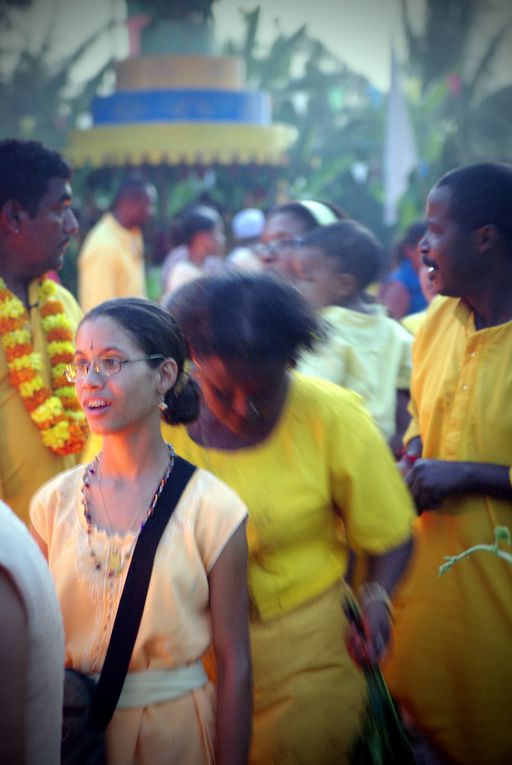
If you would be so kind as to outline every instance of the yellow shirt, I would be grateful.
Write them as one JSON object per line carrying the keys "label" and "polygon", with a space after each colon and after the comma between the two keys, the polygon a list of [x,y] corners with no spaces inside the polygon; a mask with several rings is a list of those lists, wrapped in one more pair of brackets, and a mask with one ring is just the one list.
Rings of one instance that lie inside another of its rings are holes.
{"label": "yellow shirt", "polygon": [[133,296],[146,297],[142,234],[138,229],[130,230],[123,227],[111,213],[105,213],[85,238],[78,260],[79,282],[79,301],[84,313],[99,303],[112,298]]}
{"label": "yellow shirt", "polygon": [[[80,460],[80,455],[57,456],[44,446],[39,431],[27,412],[17,389],[9,383],[7,366],[4,352],[0,345],[0,498],[6,502],[23,521],[28,522],[28,505],[35,490],[57,473],[75,465]],[[46,340],[43,332],[39,308],[37,304],[30,312],[30,326],[34,350],[42,355],[43,367],[41,371],[44,382],[51,390],[51,373],[46,350]],[[56,285],[57,291],[56,299],[61,300],[74,335],[81,317],[80,309],[72,295],[60,285]],[[29,286],[29,302],[32,306],[37,303],[37,281],[33,281]]]}
{"label": "yellow shirt", "polygon": [[355,394],[327,382],[294,374],[282,414],[270,437],[256,446],[233,451],[203,448],[190,439],[185,426],[175,427],[163,426],[164,436],[173,443],[179,454],[214,473],[236,491],[248,507],[249,583],[253,609],[265,621],[292,609],[323,592],[345,572],[348,554],[347,544],[340,540],[339,517],[343,519],[348,543],[356,549],[378,554],[402,543],[408,538],[413,517],[411,503],[387,446]]}
{"label": "yellow shirt", "polygon": [[337,306],[330,306],[321,310],[321,316],[325,323],[327,335],[326,340],[317,344],[313,351],[305,353],[298,359],[297,370],[302,373],[317,376],[356,391],[361,397],[386,438],[390,439],[395,434],[396,390],[408,390],[410,384],[412,339],[409,333],[396,321],[387,316],[381,306],[375,305],[373,313],[367,314]]}
{"label": "yellow shirt", "polygon": [[[478,543],[493,543],[496,525],[512,526],[512,504],[484,495],[466,495],[445,500],[439,510],[423,513],[416,521],[417,544],[413,560],[396,598],[396,627],[387,674],[393,694],[408,708],[416,720],[455,761],[471,765],[512,762],[512,738],[510,734],[510,710],[512,706],[512,567],[491,554],[478,553],[460,562],[442,578],[437,575],[445,555],[452,555]],[[476,331],[472,312],[460,299],[440,298],[429,309],[428,315],[418,332],[414,348],[412,392],[412,422],[405,439],[421,434],[424,458],[486,462],[511,466],[512,458],[512,322]]]}
{"label": "yellow shirt", "polygon": [[427,311],[424,310],[413,314],[410,314],[402,318],[401,321],[402,326],[404,326],[411,335],[416,335],[418,330],[426,315]]}

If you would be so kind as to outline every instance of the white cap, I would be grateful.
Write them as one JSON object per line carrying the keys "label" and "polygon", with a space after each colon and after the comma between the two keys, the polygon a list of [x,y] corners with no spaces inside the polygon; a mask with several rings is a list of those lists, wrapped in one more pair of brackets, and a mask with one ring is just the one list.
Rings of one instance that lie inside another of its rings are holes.
{"label": "white cap", "polygon": [[239,240],[251,239],[259,237],[263,231],[265,220],[265,216],[261,210],[254,208],[248,208],[240,211],[233,217],[231,225],[234,237]]}

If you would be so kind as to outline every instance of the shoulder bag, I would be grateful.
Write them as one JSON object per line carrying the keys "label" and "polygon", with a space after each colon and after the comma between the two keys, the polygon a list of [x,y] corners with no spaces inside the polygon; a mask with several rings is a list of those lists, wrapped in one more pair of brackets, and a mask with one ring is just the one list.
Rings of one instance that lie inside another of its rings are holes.
{"label": "shoulder bag", "polygon": [[185,488],[196,467],[176,455],[173,469],[159,498],[152,514],[141,531],[137,540],[121,597],[103,667],[97,683],[90,677],[73,669],[66,669],[65,676],[61,754],[61,765],[103,765],[106,761],[104,732],[114,713],[125,680],[144,608],[154,559],[160,538]]}

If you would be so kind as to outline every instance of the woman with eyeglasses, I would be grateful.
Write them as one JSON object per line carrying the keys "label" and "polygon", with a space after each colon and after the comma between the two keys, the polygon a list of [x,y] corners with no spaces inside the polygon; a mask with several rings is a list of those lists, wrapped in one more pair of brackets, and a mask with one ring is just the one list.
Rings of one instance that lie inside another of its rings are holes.
{"label": "woman with eyeglasses", "polygon": [[[165,483],[173,481],[174,450],[161,436],[161,417],[172,423],[192,423],[199,410],[198,388],[185,371],[187,348],[177,323],[163,310],[149,301],[134,298],[109,301],[97,306],[84,317],[77,332],[75,362],[66,369],[68,380],[73,381],[92,432],[102,436],[102,451],[90,465],[79,466],[54,478],[35,495],[31,507],[32,532],[48,560],[56,584],[65,626],[66,665],[91,675],[101,672],[123,586],[140,530],[148,520]],[[236,494],[218,479],[199,468],[188,483],[159,543],[140,627],[119,704],[106,732],[108,765],[132,763],[196,765],[208,764],[241,765],[246,762],[250,736],[251,676],[247,620],[245,507]],[[207,678],[200,659],[213,643],[218,669],[216,693]]]}
{"label": "woman with eyeglasses", "polygon": [[301,237],[317,227],[332,224],[339,220],[347,217],[342,209],[330,203],[313,200],[302,200],[289,202],[271,209],[267,216],[260,243],[255,247],[255,252],[259,256],[264,269],[277,274],[292,282],[296,280],[294,257],[294,250],[300,243]]}
{"label": "woman with eyeglasses", "polygon": [[249,510],[248,534],[249,556],[250,624],[254,680],[254,708],[251,765],[329,765],[345,763],[362,724],[365,696],[363,678],[345,649],[348,627],[342,608],[343,582],[351,546],[370,555],[369,585],[362,590],[362,604],[371,636],[362,646],[375,661],[385,650],[390,634],[389,595],[408,561],[414,509],[387,446],[355,394],[336,385],[292,372],[289,366],[300,351],[311,347],[320,329],[313,310],[293,286],[269,274],[234,274],[202,279],[183,287],[165,306],[179,322],[190,346],[195,376],[202,390],[201,410],[197,421],[168,430],[179,453],[224,480],[242,497]]}

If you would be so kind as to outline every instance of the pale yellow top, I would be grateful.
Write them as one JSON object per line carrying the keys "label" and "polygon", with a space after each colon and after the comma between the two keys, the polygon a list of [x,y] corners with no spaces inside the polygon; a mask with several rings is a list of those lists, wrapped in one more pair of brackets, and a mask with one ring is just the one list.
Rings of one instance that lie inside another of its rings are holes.
{"label": "pale yellow top", "polygon": [[[0,498],[4,500],[24,522],[28,522],[28,508],[31,497],[40,486],[57,473],[73,466],[79,461],[80,455],[57,456],[42,444],[40,432],[31,419],[23,403],[17,388],[9,383],[7,366],[4,352],[0,344]],[[35,351],[40,352],[43,363],[42,375],[45,384],[51,388],[50,368],[46,351],[46,340],[42,328],[40,312],[37,304],[37,289],[38,281],[33,281],[29,286],[29,303],[36,306],[30,310],[30,328]],[[81,313],[77,303],[71,294],[60,285],[56,285],[57,292],[56,298],[62,302],[74,336],[81,317]]]}
{"label": "pale yellow top", "polygon": [[[160,541],[154,564],[144,611],[129,670],[164,669],[192,662],[202,655],[211,643],[208,575],[229,539],[247,515],[245,506],[232,490],[206,471],[198,470],[190,480]],[[136,533],[111,535],[102,530],[94,529],[88,544],[81,494],[84,466],[78,466],[49,481],[35,496],[31,504],[30,516],[34,528],[48,546],[48,557],[63,615],[66,643],[66,664],[89,673],[100,672],[103,663],[127,570],[126,564],[121,575],[109,578],[103,569],[97,571],[90,555],[91,546],[99,560],[105,560],[115,546],[122,554],[134,546]]]}
{"label": "pale yellow top", "polygon": [[355,394],[325,381],[293,374],[287,399],[280,419],[270,437],[257,446],[231,451],[203,448],[190,439],[185,426],[173,427],[163,425],[164,435],[173,442],[179,454],[214,473],[236,491],[248,507],[249,583],[253,609],[265,621],[290,610],[323,592],[345,572],[349,550],[339,534],[339,518],[343,520],[349,544],[370,553],[383,553],[408,539],[414,514],[410,500],[387,446]]}
{"label": "pale yellow top", "polygon": [[396,321],[388,317],[381,306],[375,305],[373,313],[367,314],[338,306],[329,306],[321,310],[321,317],[324,321],[327,335],[326,340],[318,342],[314,350],[303,354],[298,360],[297,370],[305,374],[314,375],[354,390],[361,395],[366,406],[387,439],[395,434],[396,390],[408,390],[410,386],[412,341],[410,334]]}
{"label": "pale yellow top", "polygon": [[[438,569],[446,555],[454,555],[475,544],[493,544],[496,525],[512,526],[512,503],[475,494],[446,499],[438,510],[424,512],[416,521],[417,548],[396,600],[396,629],[387,673],[393,693],[454,760],[472,765],[512,761],[512,740],[510,734],[510,710],[512,706],[512,567],[492,554],[479,552],[457,564],[449,573],[439,578]],[[459,299],[436,298],[418,332],[415,343],[411,402],[413,419],[405,439],[421,434],[424,457],[433,459],[493,463],[512,466],[512,322],[476,331],[472,311]]]}
{"label": "pale yellow top", "polygon": [[78,259],[79,289],[79,301],[84,313],[99,303],[109,299],[120,297],[146,297],[142,234],[139,229],[130,230],[123,227],[111,213],[106,213],[91,230],[84,240]]}
{"label": "pale yellow top", "polygon": [[185,260],[178,261],[173,267],[168,277],[165,287],[165,293],[170,294],[176,291],[181,287],[188,283],[204,276],[204,272],[197,266],[189,260],[183,259]]}

